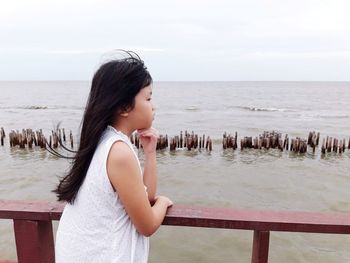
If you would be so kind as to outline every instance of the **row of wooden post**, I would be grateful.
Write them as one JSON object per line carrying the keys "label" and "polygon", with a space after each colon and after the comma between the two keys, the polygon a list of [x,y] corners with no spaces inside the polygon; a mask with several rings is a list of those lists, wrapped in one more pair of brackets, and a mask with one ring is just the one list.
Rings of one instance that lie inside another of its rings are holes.
{"label": "row of wooden post", "polygon": [[10,147],[14,147],[18,145],[20,147],[19,148],[23,149],[27,147],[31,149],[33,146],[38,146],[41,148],[45,148],[46,140],[45,136],[42,132],[42,130],[36,131],[36,133],[31,129],[22,129],[22,132],[12,130],[9,134],[9,137]]}
{"label": "row of wooden post", "polygon": [[[240,150],[248,148],[263,149],[267,150],[276,148],[282,151],[287,150],[301,154],[307,152],[308,146],[311,147],[314,153],[319,144],[321,134],[314,131],[310,132],[307,139],[303,139],[298,137],[290,139],[287,133],[282,140],[282,134],[275,131],[265,131],[255,138],[246,136],[240,140]],[[160,135],[157,142],[157,150],[166,149],[169,145],[170,151],[174,151],[178,148],[197,149],[206,149],[212,152],[212,140],[209,136],[205,137],[205,135],[199,136],[192,131],[192,133],[185,131],[185,134],[181,130],[180,134],[169,138],[168,135]],[[31,148],[35,145],[45,149],[47,141],[41,129],[35,132],[31,129],[22,129],[22,132],[12,130],[9,134],[10,147],[14,147],[18,145],[22,149],[26,147]],[[333,152],[341,154],[347,149],[350,149],[350,138],[347,145],[345,139],[338,139],[327,136],[323,141],[321,149],[322,154]],[[49,140],[49,146],[55,149],[59,147],[59,143],[66,142],[65,128],[52,131]],[[224,149],[232,148],[235,151],[238,147],[237,143],[238,139],[237,131],[234,136],[225,132],[223,136],[222,144]],[[142,148],[138,134],[136,133],[130,137],[131,142],[139,149]],[[4,146],[5,131],[2,126],[0,129],[0,137],[1,145]],[[71,130],[69,136],[71,148],[73,149],[73,136]]]}
{"label": "row of wooden post", "polygon": [[[38,146],[41,148],[46,148],[47,140],[41,129],[34,132],[32,129],[22,129],[21,132],[17,130],[16,131],[12,130],[9,134],[9,142],[11,147],[19,146],[20,149],[26,149],[26,145],[30,150],[33,146]],[[65,128],[53,131],[49,138],[49,146],[53,148],[58,148],[60,141],[62,144],[62,137],[64,142],[66,142]],[[5,132],[3,128],[1,128],[0,131],[1,144],[3,147],[4,143],[3,143],[5,136]],[[70,131],[70,139],[71,147],[73,150],[73,138],[72,131]]]}
{"label": "row of wooden post", "polygon": [[227,134],[226,131],[223,135],[223,149],[232,148],[233,150],[237,149],[237,141],[238,139],[237,132],[235,132],[235,136],[230,135],[232,134]]}
{"label": "row of wooden post", "polygon": [[[333,152],[341,154],[341,153],[345,151],[346,147],[346,141],[345,139],[339,140],[335,138],[329,137],[327,136],[326,140],[324,137],[321,149],[322,154],[326,154],[326,152]],[[348,144],[348,149],[350,149],[350,138]]]}
{"label": "row of wooden post", "polygon": [[205,149],[211,152],[212,150],[212,141],[210,137],[210,136],[205,137],[205,133],[201,136],[200,136],[192,131],[192,133],[188,133],[186,130],[184,136],[182,131],[181,130],[180,134],[170,139],[170,151],[174,151],[178,148],[187,148],[188,150],[195,149]]}
{"label": "row of wooden post", "polygon": [[[159,150],[166,149],[169,145],[170,151],[174,151],[178,148],[187,148],[188,150],[195,149],[200,149],[205,148],[209,151],[212,151],[212,141],[209,135],[205,140],[205,135],[199,136],[192,131],[192,134],[185,131],[185,135],[181,130],[180,135],[172,137],[168,140],[168,135],[161,135],[158,137],[156,149]],[[138,149],[142,148],[139,137],[137,132],[130,137],[131,144],[132,142]]]}
{"label": "row of wooden post", "polygon": [[245,149],[246,148],[263,149],[264,148],[268,150],[271,148],[273,149],[277,148],[283,151],[283,147],[288,147],[289,141],[287,135],[284,141],[284,143],[282,139],[281,134],[274,131],[270,132],[266,131],[258,137],[252,138],[254,137],[244,137],[240,142],[241,150]]}
{"label": "row of wooden post", "polygon": [[[288,134],[285,135],[284,140],[282,140],[282,134],[275,131],[270,132],[266,130],[263,134],[258,137],[244,137],[240,142],[241,150],[248,148],[261,149],[268,149],[266,150],[277,148],[283,151],[283,149],[298,153],[307,153],[307,148],[309,145],[314,153],[319,144],[320,136],[320,132],[316,133],[315,131],[309,133],[308,140],[297,137],[290,140]],[[323,139],[323,142],[321,150],[322,154],[328,152],[343,153],[346,149],[346,140],[344,139],[340,140],[327,136],[327,139]],[[223,149],[232,148],[235,150],[237,147],[237,131],[233,137],[225,132],[223,135],[223,142],[222,140]],[[350,138],[347,147],[350,151]]]}
{"label": "row of wooden post", "polygon": [[[157,138],[157,143],[156,150],[161,150],[167,148],[168,144],[168,137],[169,136],[165,135],[166,136],[160,135],[158,139]],[[138,149],[142,148],[142,144],[141,144],[139,136],[137,133],[135,133],[131,135],[130,139],[131,143],[135,145],[137,149]]]}
{"label": "row of wooden post", "polygon": [[[54,131],[52,129],[49,141],[50,148],[51,147],[55,149],[58,148],[59,142],[66,142],[66,137],[65,130],[63,127],[61,131],[61,129],[58,129]],[[71,148],[73,149],[74,147],[74,145],[72,132],[71,130],[69,136]]]}

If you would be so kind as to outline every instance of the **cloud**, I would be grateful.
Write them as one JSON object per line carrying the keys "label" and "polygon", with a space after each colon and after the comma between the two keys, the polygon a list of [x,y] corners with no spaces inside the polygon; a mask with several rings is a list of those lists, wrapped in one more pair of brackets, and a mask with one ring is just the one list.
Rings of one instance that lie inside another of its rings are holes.
{"label": "cloud", "polygon": [[[111,53],[115,52],[115,49],[109,48],[88,48],[84,49],[67,49],[47,50],[43,52],[47,54],[60,55],[75,55],[92,54],[96,54]],[[127,50],[131,50],[137,52],[163,52],[167,50],[165,48],[161,48],[141,47],[134,47],[130,46],[124,49]],[[122,49],[124,48],[120,48],[118,49]]]}
{"label": "cloud", "polygon": [[[207,71],[216,79],[231,77],[230,71],[224,72],[214,65],[221,65],[225,62],[225,68],[239,68],[247,70],[240,75],[256,79],[260,77],[258,70],[270,66],[271,74],[278,74],[278,69],[288,67],[288,63],[298,62],[299,69],[310,68],[310,59],[328,67],[318,67],[320,78],[332,77],[330,70],[343,67],[344,78],[349,78],[350,74],[349,48],[350,44],[350,17],[348,13],[350,2],[345,0],[286,0],[282,1],[268,0],[227,1],[221,0],[186,1],[182,0],[174,2],[157,0],[151,1],[78,0],[74,1],[12,0],[3,3],[0,9],[0,55],[2,78],[6,79],[13,75],[11,71],[28,76],[28,68],[42,67],[55,68],[42,77],[47,78],[60,79],[71,76],[64,75],[66,71],[73,72],[78,64],[81,68],[80,79],[89,78],[87,69],[98,62],[101,57],[117,48],[136,51],[148,64],[153,65],[153,73],[161,78],[172,78],[170,74],[176,74],[176,79],[189,79],[195,68],[201,67],[195,78],[199,80],[202,73],[204,79],[208,76]],[[25,60],[27,64],[26,72],[21,72],[18,66]],[[303,74],[295,75],[293,70],[288,70],[289,79],[298,78]],[[255,72],[250,70],[257,60],[260,66]],[[36,72],[40,72],[42,68],[35,68]],[[303,72],[307,78],[308,71]],[[76,59],[76,64],[71,62]]]}

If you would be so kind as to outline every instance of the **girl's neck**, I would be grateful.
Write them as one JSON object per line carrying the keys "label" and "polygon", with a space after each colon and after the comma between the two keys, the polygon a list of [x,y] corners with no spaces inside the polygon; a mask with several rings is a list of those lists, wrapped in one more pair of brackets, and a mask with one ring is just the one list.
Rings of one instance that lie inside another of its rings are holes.
{"label": "girl's neck", "polygon": [[130,137],[134,130],[130,128],[125,125],[117,124],[112,124],[114,125],[110,125],[118,131],[122,132],[124,134],[129,137]]}

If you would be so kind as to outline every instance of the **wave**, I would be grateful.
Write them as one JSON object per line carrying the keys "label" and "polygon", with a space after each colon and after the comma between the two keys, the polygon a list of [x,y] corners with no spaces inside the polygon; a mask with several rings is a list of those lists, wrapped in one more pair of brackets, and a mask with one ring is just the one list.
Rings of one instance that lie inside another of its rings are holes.
{"label": "wave", "polygon": [[184,109],[187,111],[198,111],[201,109],[198,107],[194,106],[190,106]]}
{"label": "wave", "polygon": [[11,106],[13,107],[9,106],[6,106],[0,107],[0,109],[24,109],[28,110],[26,109],[32,110],[45,109],[49,109],[49,107],[45,106],[39,106],[34,105],[30,106],[13,106],[15,107]]}
{"label": "wave", "polygon": [[46,106],[23,106],[25,107],[21,107],[19,108],[26,109],[34,110],[43,109],[48,109],[48,107]]}
{"label": "wave", "polygon": [[70,109],[75,110],[80,109],[78,110],[84,109],[84,107],[74,106],[42,106],[34,105],[30,105],[28,106],[0,106],[0,109],[12,109],[36,110],[56,109]]}
{"label": "wave", "polygon": [[244,110],[254,111],[271,112],[292,112],[293,110],[284,109],[280,108],[272,108],[274,107],[268,108],[261,107],[247,106],[240,106],[236,107]]}

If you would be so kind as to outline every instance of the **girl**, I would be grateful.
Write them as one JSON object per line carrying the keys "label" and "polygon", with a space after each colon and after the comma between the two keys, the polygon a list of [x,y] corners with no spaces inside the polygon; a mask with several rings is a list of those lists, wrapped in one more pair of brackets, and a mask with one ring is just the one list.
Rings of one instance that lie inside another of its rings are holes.
{"label": "girl", "polygon": [[[57,263],[98,262],[124,263],[135,262],[139,263],[147,262],[149,249],[149,236],[155,232],[163,221],[168,207],[172,205],[172,201],[164,196],[156,196],[157,177],[156,164],[156,154],[157,132],[152,126],[154,115],[154,108],[151,101],[152,95],[152,78],[140,58],[134,53],[125,51],[128,57],[107,62],[98,69],[93,78],[90,92],[83,118],[81,132],[79,148],[74,157],[72,167],[66,176],[62,178],[54,191],[57,195],[59,201],[67,201],[60,221],[56,236],[55,254]],[[143,174],[137,156],[128,137],[135,131],[139,133],[141,143],[143,147],[145,159]]]}

